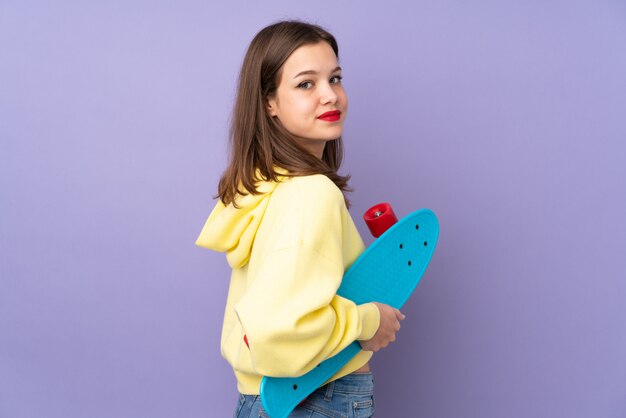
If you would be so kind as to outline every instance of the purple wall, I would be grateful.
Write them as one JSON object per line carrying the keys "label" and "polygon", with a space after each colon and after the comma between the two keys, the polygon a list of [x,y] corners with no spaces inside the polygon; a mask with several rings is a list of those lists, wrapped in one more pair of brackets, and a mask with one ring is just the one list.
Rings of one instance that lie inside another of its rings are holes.
{"label": "purple wall", "polygon": [[366,241],[372,242],[359,216],[370,205],[387,199],[401,216],[423,206],[437,212],[442,228],[438,250],[418,290],[403,309],[408,316],[397,343],[375,357],[378,417],[570,417],[625,417],[626,407],[626,7],[619,1],[443,1],[346,3],[321,1],[301,6],[288,1],[240,2],[215,7],[204,1],[160,2],[35,2],[5,0],[0,5],[0,416],[9,418],[230,417],[236,394],[234,378],[219,352],[219,335],[229,273],[224,258],[192,245],[213,204],[211,198],[224,163],[225,140],[236,75],[247,44],[258,29],[280,18],[297,17],[323,24],[337,35],[351,109],[346,129],[347,158],[344,171],[353,174],[353,215]]}

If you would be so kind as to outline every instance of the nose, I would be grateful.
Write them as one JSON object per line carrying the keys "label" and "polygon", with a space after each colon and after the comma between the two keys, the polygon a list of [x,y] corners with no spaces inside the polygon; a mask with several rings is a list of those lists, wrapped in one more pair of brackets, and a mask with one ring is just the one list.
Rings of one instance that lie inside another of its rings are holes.
{"label": "nose", "polygon": [[325,105],[326,104],[333,104],[337,102],[337,98],[338,98],[337,94],[334,90],[332,85],[330,83],[326,83],[323,87],[320,92],[320,100],[321,104]]}

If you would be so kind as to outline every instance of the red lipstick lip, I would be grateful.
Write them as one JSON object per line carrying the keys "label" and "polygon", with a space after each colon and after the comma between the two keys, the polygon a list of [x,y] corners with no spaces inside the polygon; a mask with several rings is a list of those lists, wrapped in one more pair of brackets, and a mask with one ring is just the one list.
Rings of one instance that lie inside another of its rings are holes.
{"label": "red lipstick lip", "polygon": [[338,110],[334,110],[323,113],[322,115],[318,116],[318,120],[319,119],[327,121],[336,121],[340,119],[341,112]]}

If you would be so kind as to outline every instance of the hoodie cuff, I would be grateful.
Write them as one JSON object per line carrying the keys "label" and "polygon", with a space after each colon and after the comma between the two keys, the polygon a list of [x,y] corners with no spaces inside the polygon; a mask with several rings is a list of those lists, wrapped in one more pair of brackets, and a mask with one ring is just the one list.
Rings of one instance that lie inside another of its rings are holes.
{"label": "hoodie cuff", "polygon": [[367,341],[373,338],[380,325],[380,312],[377,306],[373,303],[365,303],[367,304],[358,305],[357,308],[359,314],[361,326],[361,333],[357,340]]}

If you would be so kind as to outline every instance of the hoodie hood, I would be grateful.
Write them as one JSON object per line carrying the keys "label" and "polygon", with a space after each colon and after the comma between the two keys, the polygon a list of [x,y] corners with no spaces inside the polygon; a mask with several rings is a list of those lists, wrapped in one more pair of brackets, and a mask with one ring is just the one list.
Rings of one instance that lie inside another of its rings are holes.
{"label": "hoodie hood", "polygon": [[259,194],[238,195],[236,201],[239,208],[235,208],[232,203],[226,206],[219,200],[206,222],[197,240],[195,245],[220,252],[225,252],[228,263],[234,269],[241,268],[248,262],[255,236],[268,204],[271,194],[279,182],[263,181],[256,184]]}

